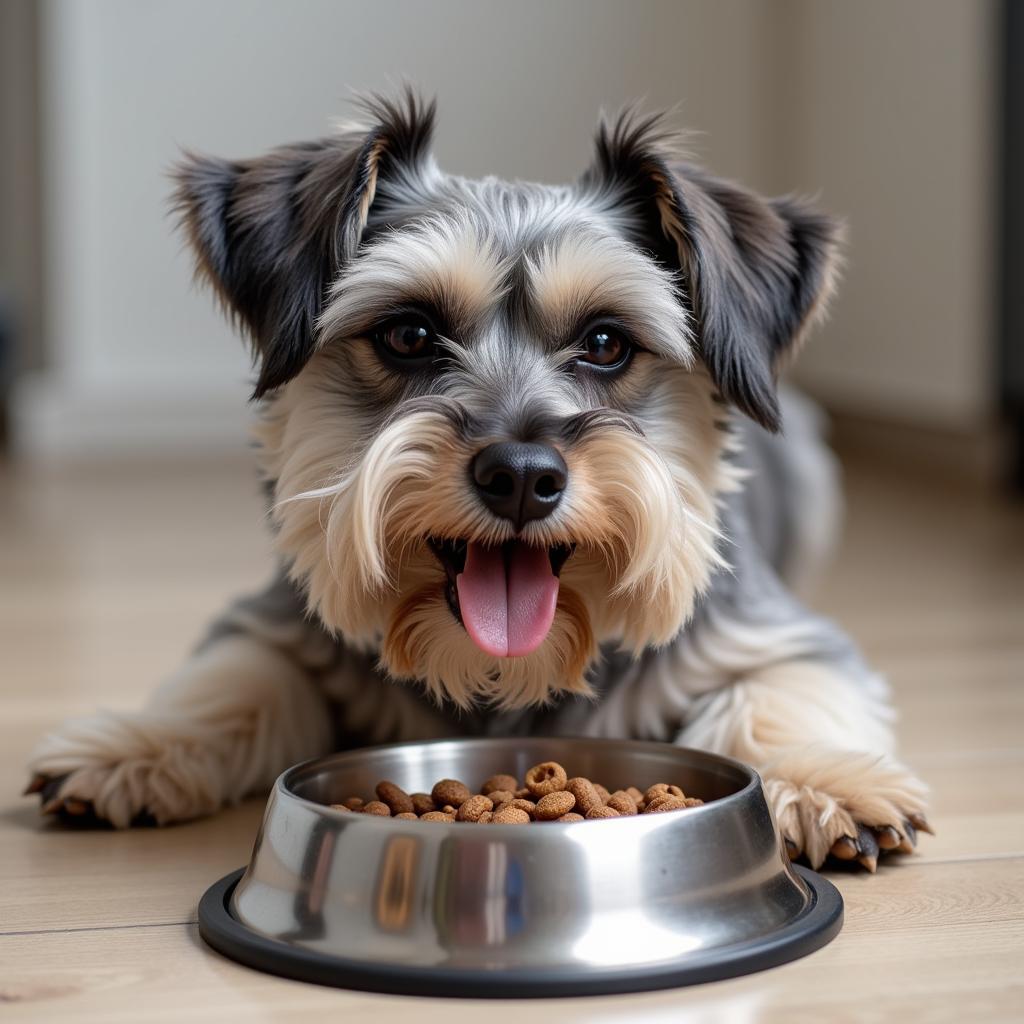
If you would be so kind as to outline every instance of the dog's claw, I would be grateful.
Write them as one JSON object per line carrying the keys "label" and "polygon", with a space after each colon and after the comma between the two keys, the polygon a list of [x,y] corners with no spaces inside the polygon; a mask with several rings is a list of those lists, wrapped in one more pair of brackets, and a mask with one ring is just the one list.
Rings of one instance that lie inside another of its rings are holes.
{"label": "dog's claw", "polygon": [[59,808],[62,802],[61,791],[68,776],[66,775],[44,777],[43,782],[38,791],[40,798],[42,813],[47,814],[55,813]]}
{"label": "dog's claw", "polygon": [[28,796],[36,794],[42,790],[46,783],[47,777],[43,775],[35,774],[22,792],[22,796]]}
{"label": "dog's claw", "polygon": [[873,831],[865,826],[860,826],[858,830],[857,842],[858,854],[857,861],[871,873],[875,873],[879,854],[879,845]]}
{"label": "dog's claw", "polygon": [[40,798],[40,811],[42,815],[53,816],[78,823],[82,823],[93,817],[93,807],[90,801],[70,795],[64,796],[61,792],[67,776],[48,777],[36,775],[31,782],[26,795],[38,793]]}
{"label": "dog's claw", "polygon": [[924,815],[919,813],[913,813],[908,816],[908,820],[912,827],[918,831],[922,831],[930,835],[934,835],[935,833]]}
{"label": "dog's claw", "polygon": [[915,827],[909,820],[905,820],[903,824],[904,833],[900,843],[897,848],[898,852],[909,854],[913,852],[917,844],[917,833]]}
{"label": "dog's claw", "polygon": [[859,851],[857,841],[851,836],[841,836],[833,845],[830,850],[830,854],[837,859],[844,861],[849,861],[857,858]]}
{"label": "dog's claw", "polygon": [[890,826],[884,826],[884,827],[874,830],[875,838],[881,851],[890,851],[898,848],[902,840],[900,833],[894,828]]}

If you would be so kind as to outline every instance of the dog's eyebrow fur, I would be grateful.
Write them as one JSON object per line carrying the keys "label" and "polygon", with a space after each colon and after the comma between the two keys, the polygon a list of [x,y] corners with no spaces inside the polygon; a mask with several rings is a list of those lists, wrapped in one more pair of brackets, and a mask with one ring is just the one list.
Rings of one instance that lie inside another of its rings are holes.
{"label": "dog's eyebrow fur", "polygon": [[563,345],[577,340],[569,335],[588,319],[597,316],[616,316],[637,334],[637,340],[652,351],[689,366],[693,360],[692,333],[685,307],[678,299],[678,286],[672,275],[645,257],[630,243],[608,234],[577,225],[547,240],[531,255],[524,257],[526,283],[532,312],[553,344]]}
{"label": "dog's eyebrow fur", "polygon": [[321,346],[335,339],[362,334],[390,312],[409,305],[425,304],[441,312],[445,328],[456,336],[469,334],[477,323],[490,312],[505,294],[508,260],[501,257],[493,241],[467,220],[435,217],[378,234],[331,289],[327,306],[316,324]]}

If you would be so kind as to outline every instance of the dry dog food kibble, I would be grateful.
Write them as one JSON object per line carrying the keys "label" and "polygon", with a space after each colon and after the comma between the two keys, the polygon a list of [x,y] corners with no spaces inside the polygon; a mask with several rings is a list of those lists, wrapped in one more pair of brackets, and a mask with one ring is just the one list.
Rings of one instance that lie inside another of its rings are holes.
{"label": "dry dog food kibble", "polygon": [[391,814],[396,816],[402,813],[412,813],[414,809],[414,804],[411,796],[391,781],[382,781],[376,785],[376,794],[378,799],[389,807]]}
{"label": "dry dog food kibble", "polygon": [[472,792],[461,782],[456,780],[444,779],[435,784],[431,792],[432,797],[437,805],[450,805],[457,807],[470,798]]}
{"label": "dry dog food kibble", "polygon": [[513,776],[505,774],[498,774],[491,777],[483,783],[480,794],[490,796],[493,791],[511,791],[513,794],[518,787],[518,780]]}
{"label": "dry dog food kibble", "polygon": [[526,787],[536,799],[549,793],[565,789],[567,781],[567,776],[564,768],[555,762],[545,762],[531,768],[525,775]]}
{"label": "dry dog food kibble", "polygon": [[541,820],[553,820],[573,811],[576,803],[573,794],[566,790],[550,792],[539,799],[535,807],[534,812],[535,818]]}
{"label": "dry dog food kibble", "polygon": [[580,776],[569,778],[563,765],[550,761],[533,766],[526,774],[522,787],[518,778],[510,774],[496,774],[487,779],[476,794],[460,780],[443,779],[436,783],[430,793],[419,792],[410,794],[391,781],[383,780],[375,787],[375,798],[367,801],[355,795],[329,806],[340,811],[400,819],[451,823],[514,824],[572,822],[678,811],[701,805],[703,801],[694,797],[687,797],[678,785],[657,782],[643,792],[631,785],[611,792],[601,784]]}
{"label": "dry dog food kibble", "polygon": [[412,811],[418,816],[428,813],[435,810],[435,804],[431,795],[427,793],[413,793],[411,797],[413,805]]}
{"label": "dry dog food kibble", "polygon": [[470,797],[461,804],[456,815],[456,821],[463,821],[478,822],[481,816],[486,812],[493,811],[493,801],[486,795],[476,795]]}

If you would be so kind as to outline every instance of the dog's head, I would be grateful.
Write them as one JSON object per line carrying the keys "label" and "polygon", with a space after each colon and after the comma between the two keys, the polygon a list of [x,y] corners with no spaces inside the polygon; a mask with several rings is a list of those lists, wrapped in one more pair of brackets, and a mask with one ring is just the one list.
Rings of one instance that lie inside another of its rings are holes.
{"label": "dog's head", "polygon": [[729,469],[730,405],[772,430],[779,428],[774,375],[827,296],[834,260],[836,225],[791,199],[764,200],[680,162],[660,119],[627,115],[599,130],[594,161],[575,185],[561,187],[468,180],[440,173],[429,152],[434,110],[407,94],[396,102],[369,100],[371,124],[245,162],[189,157],[179,169],[177,200],[202,273],[253,340],[258,359],[262,460],[272,487],[277,543],[318,618],[348,642],[378,650],[384,669],[463,705],[482,699],[506,706],[542,701],[558,691],[587,692],[586,674],[602,642],[615,641],[634,651],[665,643],[680,630],[718,563],[716,495],[736,483]]}

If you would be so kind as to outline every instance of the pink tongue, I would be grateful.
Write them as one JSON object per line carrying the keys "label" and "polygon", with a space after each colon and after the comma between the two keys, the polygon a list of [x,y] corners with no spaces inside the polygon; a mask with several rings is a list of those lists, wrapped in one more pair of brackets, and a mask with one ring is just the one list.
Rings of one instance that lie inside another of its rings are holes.
{"label": "pink tongue", "polygon": [[468,546],[465,568],[456,580],[463,623],[471,638],[482,651],[501,657],[525,656],[540,646],[549,632],[555,612],[559,582],[552,572],[547,549],[536,547],[514,541],[503,547],[487,547],[471,541]]}

